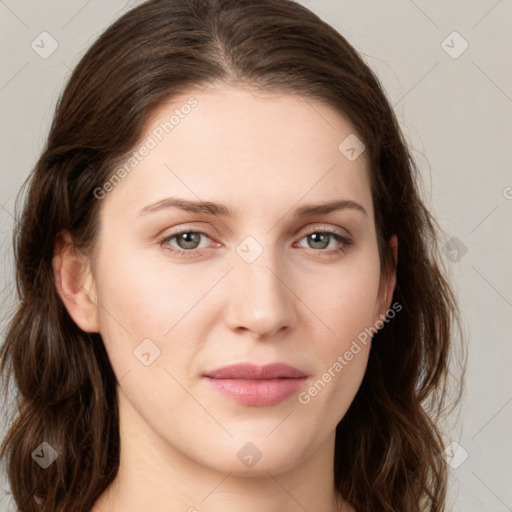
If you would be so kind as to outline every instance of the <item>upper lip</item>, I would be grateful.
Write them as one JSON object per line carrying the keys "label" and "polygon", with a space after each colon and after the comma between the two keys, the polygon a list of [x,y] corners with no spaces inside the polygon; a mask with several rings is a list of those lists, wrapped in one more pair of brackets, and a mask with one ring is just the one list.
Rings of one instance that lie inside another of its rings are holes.
{"label": "upper lip", "polygon": [[258,365],[247,363],[242,363],[216,369],[205,374],[206,377],[218,379],[235,379],[258,380],[264,380],[280,378],[302,378],[307,375],[295,367],[282,363],[276,363],[264,365]]}

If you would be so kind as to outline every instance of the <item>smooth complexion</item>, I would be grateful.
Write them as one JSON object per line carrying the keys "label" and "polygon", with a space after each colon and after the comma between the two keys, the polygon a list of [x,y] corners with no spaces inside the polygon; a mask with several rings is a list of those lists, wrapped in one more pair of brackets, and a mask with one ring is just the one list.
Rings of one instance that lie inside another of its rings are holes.
{"label": "smooth complexion", "polygon": [[[350,162],[337,148],[354,129],[338,112],[322,103],[291,95],[263,94],[247,87],[219,84],[175,98],[156,112],[139,140],[145,141],[152,130],[193,94],[199,103],[101,202],[101,228],[91,260],[74,252],[65,233],[56,244],[55,272],[60,294],[73,319],[84,331],[101,333],[117,379],[120,413],[121,456],[118,476],[92,509],[96,512],[246,511],[297,511],[333,512],[337,507],[332,468],[336,427],[355,396],[365,372],[370,345],[366,347],[306,406],[298,401],[296,392],[269,406],[243,404],[218,391],[203,375],[216,369],[238,363],[285,363],[308,375],[299,390],[306,390],[347,350],[355,337],[389,309],[395,284],[395,273],[384,274],[380,268],[366,154]],[[160,349],[160,355],[147,367],[133,354],[144,339]],[[171,205],[170,198],[224,205],[187,211]],[[303,209],[344,200],[360,205],[324,212]],[[259,460],[249,468],[241,459],[247,452]],[[397,240],[393,236],[390,242],[396,258]],[[344,503],[341,510],[352,510]]]}

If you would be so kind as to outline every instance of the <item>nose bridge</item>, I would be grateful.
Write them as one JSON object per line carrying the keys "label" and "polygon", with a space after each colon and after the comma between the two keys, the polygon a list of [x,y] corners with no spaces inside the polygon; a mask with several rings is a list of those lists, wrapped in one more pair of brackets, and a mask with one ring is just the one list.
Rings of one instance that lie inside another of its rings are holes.
{"label": "nose bridge", "polygon": [[229,312],[227,316],[227,321],[232,329],[243,329],[252,331],[260,337],[267,337],[293,324],[295,316],[294,297],[286,285],[286,274],[283,259],[278,257],[274,248],[258,249],[252,241],[248,240],[245,245],[243,241],[238,247],[231,279],[229,294]]}

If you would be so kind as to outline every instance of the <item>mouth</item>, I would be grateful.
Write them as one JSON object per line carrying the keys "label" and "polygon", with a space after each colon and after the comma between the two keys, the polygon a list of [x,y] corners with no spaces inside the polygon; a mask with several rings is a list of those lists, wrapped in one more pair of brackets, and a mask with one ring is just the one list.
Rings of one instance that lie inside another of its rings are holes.
{"label": "mouth", "polygon": [[216,391],[242,405],[251,406],[270,406],[278,404],[299,391],[307,378],[306,374],[294,367],[281,363],[276,363],[261,366],[250,364],[239,364],[223,367],[202,375]]}

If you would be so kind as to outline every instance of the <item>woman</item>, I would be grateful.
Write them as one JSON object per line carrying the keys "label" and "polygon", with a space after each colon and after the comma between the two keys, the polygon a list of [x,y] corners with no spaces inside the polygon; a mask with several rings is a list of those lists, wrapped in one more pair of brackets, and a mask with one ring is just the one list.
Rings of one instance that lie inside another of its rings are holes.
{"label": "woman", "polygon": [[15,233],[19,309],[11,320],[1,354],[4,376],[12,369],[19,392],[19,410],[3,444],[13,496],[22,511],[231,511],[391,511],[444,511],[447,473],[439,427],[454,329],[459,320],[454,295],[438,264],[436,224],[419,197],[417,172],[392,110],[374,74],[342,36],[303,6],[287,0],[151,0],[124,15],[103,33],[77,65],[59,101],[46,146],[29,180],[27,197]]}

